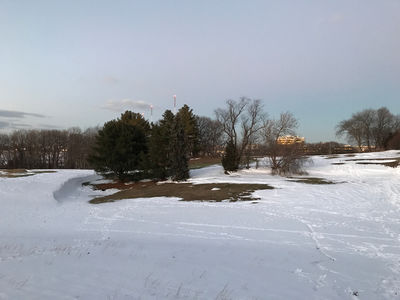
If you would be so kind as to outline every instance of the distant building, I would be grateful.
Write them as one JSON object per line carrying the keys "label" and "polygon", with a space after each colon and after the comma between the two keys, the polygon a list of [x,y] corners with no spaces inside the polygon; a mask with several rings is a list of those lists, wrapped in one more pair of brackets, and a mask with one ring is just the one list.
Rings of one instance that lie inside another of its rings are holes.
{"label": "distant building", "polygon": [[305,139],[304,137],[292,136],[288,135],[286,136],[280,137],[277,139],[277,143],[283,145],[303,144],[305,143]]}

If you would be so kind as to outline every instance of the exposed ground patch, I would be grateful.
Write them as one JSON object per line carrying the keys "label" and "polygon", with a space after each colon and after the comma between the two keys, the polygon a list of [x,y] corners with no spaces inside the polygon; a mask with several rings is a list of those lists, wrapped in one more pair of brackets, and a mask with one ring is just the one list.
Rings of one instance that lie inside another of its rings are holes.
{"label": "exposed ground patch", "polygon": [[336,184],[336,182],[330,181],[322,178],[314,177],[288,177],[289,179],[288,181],[301,183],[310,184],[322,185],[323,184]]}
{"label": "exposed ground patch", "polygon": [[337,163],[332,163],[332,165],[343,165],[346,163],[340,162],[335,162]]}
{"label": "exposed ground patch", "polygon": [[324,158],[327,159],[335,159],[340,157],[337,155],[330,155]]}
{"label": "exposed ground patch", "polygon": [[24,177],[33,176],[37,174],[48,173],[54,173],[57,171],[53,171],[43,170],[44,171],[38,170],[32,171],[24,169],[3,169],[1,170],[0,171],[0,177],[3,178],[15,178]]}
{"label": "exposed ground patch", "polygon": [[[210,184],[172,183],[140,182],[139,183],[123,184],[123,190],[112,195],[92,199],[90,203],[95,204],[118,201],[117,200],[137,198],[166,197],[175,197],[180,198],[184,201],[204,201],[219,202],[226,200],[230,202],[243,201],[253,201],[261,199],[253,196],[252,193],[257,190],[273,189],[274,188],[266,184],[243,184],[221,183]],[[94,185],[93,187],[96,189],[116,188],[118,186],[114,184],[108,184],[106,185]]]}
{"label": "exposed ground patch", "polygon": [[196,158],[189,160],[189,168],[192,169],[197,169],[205,167],[216,164],[221,164],[221,158],[205,157],[201,157],[203,158]]}
{"label": "exposed ground patch", "polygon": [[[353,159],[349,159],[345,161],[353,161],[357,163],[355,164],[366,165],[381,165],[394,168],[398,167],[400,164],[400,157],[397,157],[393,158],[373,158]],[[381,161],[387,161],[385,162],[379,162]],[[391,162],[386,162],[389,161]]]}

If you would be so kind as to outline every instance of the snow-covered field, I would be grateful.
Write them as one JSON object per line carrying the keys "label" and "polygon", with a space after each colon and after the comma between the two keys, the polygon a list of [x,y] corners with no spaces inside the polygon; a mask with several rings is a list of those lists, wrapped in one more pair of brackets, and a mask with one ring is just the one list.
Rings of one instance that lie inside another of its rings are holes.
{"label": "snow-covered field", "polygon": [[183,202],[173,198],[135,199],[97,205],[87,203],[93,196],[112,192],[95,192],[80,183],[97,178],[92,171],[70,170],[19,178],[0,178],[0,299],[400,299],[400,168],[392,168],[379,165],[359,165],[352,160],[343,165],[331,164],[355,158],[373,159],[400,157],[397,151],[343,156],[333,159],[314,157],[312,166],[308,167],[309,175],[341,183],[326,185],[312,185],[288,181],[284,178],[271,176],[266,169],[251,169],[229,176],[224,175],[220,167],[214,166],[193,171],[191,180],[195,183],[232,182],[268,183],[276,189],[254,192],[261,199],[255,204],[250,202],[222,203],[200,202]]}

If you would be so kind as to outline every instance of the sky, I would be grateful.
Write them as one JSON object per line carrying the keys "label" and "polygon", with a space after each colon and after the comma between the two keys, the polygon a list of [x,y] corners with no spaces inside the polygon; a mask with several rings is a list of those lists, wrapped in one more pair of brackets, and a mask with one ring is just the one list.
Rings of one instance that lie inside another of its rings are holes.
{"label": "sky", "polygon": [[[127,109],[144,114],[146,118],[156,121],[166,109],[173,109],[173,95],[177,94],[177,106],[189,105],[197,115],[214,117],[214,110],[224,106],[227,99],[238,99],[243,96],[253,99],[261,99],[265,110],[272,117],[277,117],[280,112],[291,111],[301,124],[296,132],[310,142],[337,140],[334,129],[337,123],[360,110],[385,106],[394,114],[400,114],[400,0],[315,0],[237,1],[233,0],[131,1],[74,0],[64,1],[0,0],[0,132],[14,129],[87,127],[96,126],[115,118]],[[150,114],[150,105],[154,106],[152,118]]]}

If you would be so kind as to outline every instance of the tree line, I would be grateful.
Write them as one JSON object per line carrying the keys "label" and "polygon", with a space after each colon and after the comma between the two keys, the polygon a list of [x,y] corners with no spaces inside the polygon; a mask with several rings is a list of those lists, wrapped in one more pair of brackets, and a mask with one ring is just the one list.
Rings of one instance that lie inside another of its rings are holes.
{"label": "tree line", "polygon": [[55,169],[53,168],[83,169],[90,168],[88,161],[89,154],[94,143],[99,128],[90,128],[84,131],[79,128],[71,128],[67,130],[18,130],[8,134],[0,134],[0,168],[4,168],[13,169],[17,168],[40,169]]}
{"label": "tree line", "polygon": [[[180,108],[176,114],[167,109],[158,122],[150,123],[140,114],[129,111],[121,114],[120,118],[106,122],[102,128],[90,128],[84,131],[78,128],[73,128],[66,130],[18,130],[8,134],[0,134],[0,168],[94,168],[97,172],[115,176],[121,179],[129,178],[135,180],[146,178],[161,180],[169,178],[176,180],[186,180],[189,175],[188,162],[190,158],[202,156],[221,157],[225,173],[234,172],[242,168],[249,168],[252,161],[258,166],[262,161],[268,165],[274,174],[302,173],[306,154],[318,154],[339,153],[343,151],[354,151],[352,147],[348,149],[335,142],[304,145],[300,143],[284,145],[279,142],[280,138],[286,135],[295,135],[298,122],[294,115],[288,112],[281,113],[278,118],[269,118],[260,100],[243,97],[237,100],[227,100],[225,106],[215,110],[215,119],[195,115],[192,109],[186,105]],[[360,151],[366,148],[370,151],[377,149],[400,148],[400,117],[393,115],[386,107],[375,110],[369,109],[353,114],[350,119],[341,121],[336,127],[337,136],[345,136],[349,142],[356,143]],[[267,157],[267,161],[256,158]]]}
{"label": "tree line", "polygon": [[400,116],[392,114],[386,107],[382,107],[376,110],[372,109],[367,109],[353,114],[349,119],[341,121],[336,128],[336,133],[339,137],[343,136],[351,143],[355,143],[361,152],[363,149],[363,145],[367,147],[368,151],[375,150],[382,150],[392,148],[398,148],[400,145],[399,141],[400,137]]}

